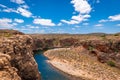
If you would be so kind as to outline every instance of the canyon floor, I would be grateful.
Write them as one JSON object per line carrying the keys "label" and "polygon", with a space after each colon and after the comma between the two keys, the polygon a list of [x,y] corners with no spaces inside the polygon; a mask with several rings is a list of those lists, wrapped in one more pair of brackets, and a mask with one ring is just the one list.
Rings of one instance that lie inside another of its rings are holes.
{"label": "canyon floor", "polygon": [[50,60],[48,62],[58,69],[68,74],[73,75],[77,77],[79,77],[83,79],[84,80],[120,80],[120,70],[114,67],[112,67],[104,63],[104,64],[98,61],[97,61],[96,57],[91,56],[87,54],[89,52],[82,47],[79,47],[80,52],[78,54],[74,48],[70,49],[72,48],[64,48],[52,49],[45,52],[44,55],[48,57]]}
{"label": "canyon floor", "polygon": [[34,51],[36,51],[40,50],[45,51],[44,55],[49,58],[48,62],[55,67],[60,70],[66,73],[74,76],[79,77],[85,80],[120,80],[120,33],[112,34],[97,33],[87,34],[25,34],[15,30],[0,30],[0,80],[2,79],[13,80],[41,80],[41,77],[38,69],[38,65],[35,60],[33,56],[34,56]]}

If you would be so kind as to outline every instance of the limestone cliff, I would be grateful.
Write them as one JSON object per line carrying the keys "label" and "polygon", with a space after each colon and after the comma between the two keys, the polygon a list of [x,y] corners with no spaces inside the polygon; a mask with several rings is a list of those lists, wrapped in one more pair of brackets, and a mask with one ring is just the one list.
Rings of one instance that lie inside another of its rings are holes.
{"label": "limestone cliff", "polygon": [[1,36],[0,37],[0,53],[1,51],[0,56],[0,80],[2,79],[7,80],[40,80],[40,74],[38,70],[38,66],[34,59],[33,54],[33,48],[32,50],[33,41],[31,37],[27,35],[25,35],[17,34],[8,36],[6,37],[7,36],[3,36],[7,34],[5,32],[5,34]]}
{"label": "limestone cliff", "polygon": [[[50,49],[53,48],[60,47],[64,48],[69,47],[67,48],[71,47],[76,48],[80,46],[81,46],[88,50],[89,51],[89,55],[95,55],[93,56],[97,57],[98,61],[103,62],[101,63],[106,63],[110,65],[114,65],[116,67],[120,69],[120,36],[119,34],[115,35],[117,34],[111,34],[107,35],[103,34],[95,34],[97,35],[93,34],[87,35],[88,34],[84,35],[74,35],[70,34],[72,35],[58,34],[38,34],[40,35],[34,34],[36,35],[31,35],[32,39],[33,38],[35,45],[34,43],[34,48],[36,49],[40,49],[42,50],[46,48]],[[80,51],[79,48],[75,51]]]}

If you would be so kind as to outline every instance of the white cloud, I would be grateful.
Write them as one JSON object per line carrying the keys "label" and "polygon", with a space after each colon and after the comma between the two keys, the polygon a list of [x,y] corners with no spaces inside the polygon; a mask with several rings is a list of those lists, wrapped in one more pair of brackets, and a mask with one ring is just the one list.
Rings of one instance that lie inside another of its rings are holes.
{"label": "white cloud", "polygon": [[32,13],[28,10],[27,10],[29,7],[25,2],[24,0],[9,0],[12,2],[19,4],[19,7],[15,9],[16,8],[10,8],[4,5],[0,4],[0,8],[1,6],[2,8],[0,12],[7,12],[8,13],[13,12],[19,14],[25,17],[32,17]]}
{"label": "white cloud", "polygon": [[120,24],[115,25],[118,26],[120,26]]}
{"label": "white cloud", "polygon": [[21,19],[14,19],[15,22],[19,23],[23,23],[25,21]]}
{"label": "white cloud", "polygon": [[28,10],[26,9],[29,8],[27,5],[23,5],[19,7],[18,7],[16,11],[15,9],[6,7],[1,10],[1,12],[4,11],[2,12],[7,12],[8,13],[13,12],[21,15],[25,17],[32,17],[32,13]]}
{"label": "white cloud", "polygon": [[106,22],[109,20],[102,19],[98,21],[100,22],[98,23]]}
{"label": "white cloud", "polygon": [[109,21],[120,21],[120,14],[116,15],[107,17],[111,20]]}
{"label": "white cloud", "polygon": [[18,13],[17,10],[13,9],[14,8],[9,8],[6,6],[2,4],[0,4],[0,7],[2,7],[1,12],[9,12],[7,13],[12,12]]}
{"label": "white cloud", "polygon": [[77,30],[74,28],[72,28],[72,30]]}
{"label": "white cloud", "polygon": [[51,19],[41,19],[37,18],[39,19],[34,19],[33,23],[36,24],[38,24],[46,26],[55,26],[55,25],[52,21]]}
{"label": "white cloud", "polygon": [[82,15],[72,16],[72,19],[77,21],[80,22],[84,20],[85,19],[90,17],[90,15],[85,14],[87,15]]}
{"label": "white cloud", "polygon": [[75,11],[79,13],[78,15],[74,15],[70,18],[72,19],[68,21],[69,20],[64,20],[64,19],[60,21],[68,24],[78,24],[82,22],[83,21],[87,21],[88,19],[88,18],[92,17],[88,14],[90,13],[92,9],[90,5],[87,1],[88,0],[72,0],[71,3],[73,4]]}
{"label": "white cloud", "polygon": [[80,12],[82,14],[90,13],[91,9],[91,7],[87,1],[88,0],[72,0],[71,2],[73,5],[75,9],[75,11]]}
{"label": "white cloud", "polygon": [[30,7],[27,5],[21,5],[20,7],[27,9]]}
{"label": "white cloud", "polygon": [[35,29],[35,28],[38,29],[40,27],[38,26],[26,25],[28,28]]}
{"label": "white cloud", "polygon": [[11,8],[7,8],[2,10],[4,11],[2,12],[9,12],[7,13],[13,12],[17,13],[19,12]]}
{"label": "white cloud", "polygon": [[87,15],[82,15],[72,16],[72,19],[69,21],[66,20],[62,20],[60,21],[68,24],[78,24],[83,21],[84,21],[91,16],[89,15],[85,14]]}
{"label": "white cloud", "polygon": [[6,8],[8,7],[2,4],[0,4],[0,7],[5,8]]}
{"label": "white cloud", "polygon": [[3,19],[0,19],[0,28],[6,29],[10,29],[11,28],[15,25],[13,24],[12,23],[12,19],[5,18],[1,18]]}
{"label": "white cloud", "polygon": [[93,26],[99,27],[103,26],[103,24],[97,24]]}
{"label": "white cloud", "polygon": [[96,3],[100,3],[100,0],[96,0]]}
{"label": "white cloud", "polygon": [[17,10],[22,16],[27,17],[31,17],[32,15],[33,14],[29,11],[23,8],[19,7]]}
{"label": "white cloud", "polygon": [[34,28],[38,29],[40,27],[36,26],[30,26],[29,28],[35,29]]}
{"label": "white cloud", "polygon": [[10,0],[10,1],[18,4],[21,4],[26,3],[22,0]]}
{"label": "white cloud", "polygon": [[75,25],[75,28],[79,28],[81,27],[77,25],[76,27]]}
{"label": "white cloud", "polygon": [[86,26],[90,24],[88,23],[83,23],[82,25]]}
{"label": "white cloud", "polygon": [[118,15],[109,16],[108,19],[103,19],[99,20],[99,23],[112,21],[120,21],[120,14],[116,14]]}
{"label": "white cloud", "polygon": [[58,23],[57,26],[61,26],[62,24],[63,23]]}
{"label": "white cloud", "polygon": [[19,24],[16,23],[11,23],[15,26]]}
{"label": "white cloud", "polygon": [[73,20],[68,21],[66,20],[62,20],[60,21],[68,24],[78,24],[80,22]]}

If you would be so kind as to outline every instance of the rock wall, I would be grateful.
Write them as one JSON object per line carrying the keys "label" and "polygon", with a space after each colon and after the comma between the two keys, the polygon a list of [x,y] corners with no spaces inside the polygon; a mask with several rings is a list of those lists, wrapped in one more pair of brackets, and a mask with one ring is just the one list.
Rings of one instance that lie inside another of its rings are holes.
{"label": "rock wall", "polygon": [[14,67],[12,67],[10,61],[11,61],[11,57],[10,56],[6,54],[0,53],[0,80],[21,80],[21,79],[17,73],[18,70]]}
{"label": "rock wall", "polygon": [[5,80],[40,80],[40,74],[38,68],[38,66],[34,59],[33,55],[33,51],[32,47],[34,43],[33,42],[32,38],[30,36],[26,35],[12,35],[14,36],[6,37],[1,37],[0,40],[0,53],[1,51],[0,56],[0,80],[4,79]]}
{"label": "rock wall", "polygon": [[[36,35],[32,36],[33,39],[35,44],[34,45],[37,50],[39,49],[42,50],[46,48],[50,49],[52,48],[61,47],[65,48],[66,47],[74,47],[72,48],[82,46],[86,49],[89,50],[89,54],[92,55],[94,54],[98,59],[100,62],[104,63],[108,63],[108,64],[112,62],[113,65],[114,63],[116,67],[120,68],[120,61],[119,63],[120,59],[120,36],[109,35],[107,36],[92,36],[90,35],[86,36],[88,35],[80,36],[82,35],[75,37],[77,36],[73,36],[71,35],[70,37],[65,35],[64,37],[64,35],[60,36],[60,35],[55,36],[53,35],[54,36],[50,35]],[[49,37],[50,36],[52,37]]]}

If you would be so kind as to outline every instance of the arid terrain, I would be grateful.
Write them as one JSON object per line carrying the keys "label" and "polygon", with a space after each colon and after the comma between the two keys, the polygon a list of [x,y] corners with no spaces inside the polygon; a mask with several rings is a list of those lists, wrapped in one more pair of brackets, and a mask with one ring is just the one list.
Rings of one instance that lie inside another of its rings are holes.
{"label": "arid terrain", "polygon": [[44,55],[49,58],[48,62],[56,68],[68,74],[73,75],[77,77],[83,78],[85,80],[120,80],[120,33],[114,34],[95,33],[89,34],[25,34],[15,30],[0,30],[0,80],[2,79],[7,80],[40,80],[40,74],[38,70],[38,66],[33,56],[34,56],[34,51],[36,51],[40,50],[44,51]]}
{"label": "arid terrain", "polygon": [[0,30],[0,80],[40,80],[40,73],[39,73],[37,64],[34,59],[33,54],[33,48],[32,50],[33,41],[31,37],[20,32],[15,30]]}
{"label": "arid terrain", "polygon": [[[74,75],[78,77],[81,77],[86,80],[120,80],[120,58],[120,34],[108,34],[98,33],[94,33],[92,34],[86,34],[78,35],[72,34],[74,35],[66,34],[50,34],[32,35],[33,38],[35,38],[36,45],[38,49],[44,50],[48,49],[48,50],[44,52],[44,55],[48,57],[51,60],[47,61],[57,68],[69,74]],[[36,44],[39,43],[41,44]]]}

